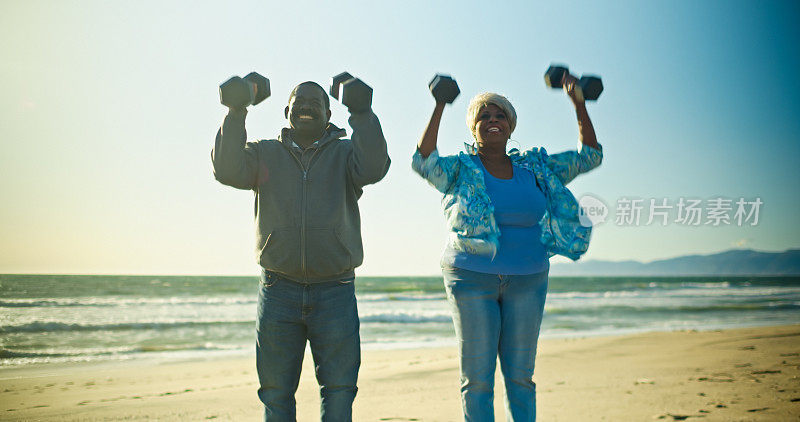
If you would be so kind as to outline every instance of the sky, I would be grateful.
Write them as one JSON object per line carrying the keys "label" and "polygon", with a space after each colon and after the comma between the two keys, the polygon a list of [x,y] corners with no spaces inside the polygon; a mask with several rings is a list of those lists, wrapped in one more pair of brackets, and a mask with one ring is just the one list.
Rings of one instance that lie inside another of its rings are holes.
{"label": "sky", "polygon": [[[510,145],[525,149],[541,145],[551,153],[577,148],[578,130],[574,111],[565,93],[545,87],[542,75],[551,63],[567,63],[572,73],[601,75],[606,91],[587,107],[605,155],[602,167],[580,176],[568,186],[578,199],[591,195],[607,208],[607,220],[594,226],[591,245],[583,259],[648,261],[690,254],[709,254],[740,247],[773,252],[800,247],[798,164],[800,157],[800,48],[800,3],[793,1],[711,1],[443,2],[307,1],[303,2],[77,1],[4,0],[0,2],[0,238],[0,273],[153,274],[255,275],[258,270],[254,254],[253,193],[220,185],[213,177],[209,151],[227,109],[219,103],[218,85],[232,76],[257,71],[271,80],[272,97],[251,108],[247,118],[248,140],[275,138],[287,123],[282,113],[293,85],[310,79],[327,87],[332,76],[346,70],[373,86],[373,107],[387,138],[392,165],[384,181],[366,188],[360,201],[365,258],[358,275],[435,275],[447,233],[438,193],[411,170],[411,156],[435,105],[426,85],[436,73],[448,73],[458,81],[462,94],[444,112],[439,138],[440,154],[456,154],[472,138],[464,119],[469,99],[484,90],[506,95],[517,110],[518,123]],[[701,221],[696,225],[680,219],[677,204],[697,201]],[[747,205],[759,201],[757,224],[753,215],[738,225],[735,217],[739,199]],[[348,129],[346,108],[332,101],[333,123]],[[672,207],[648,225],[651,201]],[[639,198],[643,209],[638,224],[626,210]]]}

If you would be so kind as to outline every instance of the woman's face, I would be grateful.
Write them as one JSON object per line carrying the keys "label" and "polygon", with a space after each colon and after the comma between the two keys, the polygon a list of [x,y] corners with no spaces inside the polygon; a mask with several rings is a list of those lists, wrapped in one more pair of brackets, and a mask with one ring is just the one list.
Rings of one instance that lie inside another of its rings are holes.
{"label": "woman's face", "polygon": [[475,129],[476,140],[479,148],[493,147],[500,147],[504,150],[511,133],[510,124],[506,115],[500,108],[493,104],[486,105],[479,111]]}

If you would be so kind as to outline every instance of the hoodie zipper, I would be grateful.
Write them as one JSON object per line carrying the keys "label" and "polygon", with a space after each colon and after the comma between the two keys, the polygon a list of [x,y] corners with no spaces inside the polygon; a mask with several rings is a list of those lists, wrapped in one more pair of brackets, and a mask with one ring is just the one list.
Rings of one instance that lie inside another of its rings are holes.
{"label": "hoodie zipper", "polygon": [[288,147],[284,145],[285,148],[289,149],[289,153],[295,160],[303,173],[302,184],[301,207],[301,221],[300,246],[301,268],[303,278],[303,282],[307,282],[306,247],[306,221],[308,173],[310,170],[311,164],[318,151],[328,144],[328,142],[314,149],[308,162],[308,168],[305,167],[302,162],[302,156],[306,150],[301,151],[301,158],[298,158]]}

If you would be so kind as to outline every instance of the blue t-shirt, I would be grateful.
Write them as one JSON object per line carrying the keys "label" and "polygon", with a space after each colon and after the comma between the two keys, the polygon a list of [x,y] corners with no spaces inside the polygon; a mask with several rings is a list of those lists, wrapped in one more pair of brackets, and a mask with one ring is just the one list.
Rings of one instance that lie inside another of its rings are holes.
{"label": "blue t-shirt", "polygon": [[541,228],[539,223],[543,216],[546,208],[546,198],[536,184],[535,175],[529,170],[513,166],[513,178],[506,180],[496,178],[487,172],[478,156],[472,156],[473,161],[483,171],[487,192],[494,207],[494,216],[500,230],[499,246],[497,254],[493,259],[489,256],[478,255],[457,251],[449,247],[443,253],[442,264],[473,271],[492,274],[514,275],[539,273],[549,267],[549,261],[541,239]]}

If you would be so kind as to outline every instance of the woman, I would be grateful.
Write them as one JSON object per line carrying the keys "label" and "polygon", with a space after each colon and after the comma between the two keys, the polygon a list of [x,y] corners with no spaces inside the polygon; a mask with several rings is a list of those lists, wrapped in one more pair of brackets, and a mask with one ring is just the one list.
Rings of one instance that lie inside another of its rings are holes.
{"label": "woman", "polygon": [[506,412],[510,421],[535,421],[535,384],[532,380],[538,338],[548,283],[549,257],[556,253],[577,260],[587,250],[591,228],[579,225],[577,201],[564,186],[578,175],[596,167],[602,162],[602,149],[597,140],[575,77],[568,74],[563,79],[564,89],[575,106],[579,127],[581,144],[578,151],[570,151],[549,156],[543,148],[533,148],[522,153],[516,150],[507,151],[507,143],[516,126],[517,118],[514,108],[505,97],[492,93],[481,94],[472,99],[467,111],[467,123],[478,147],[467,146],[467,152],[440,158],[436,149],[438,129],[445,103],[438,102],[413,158],[412,168],[444,195],[443,204],[450,231],[448,243],[441,261],[445,285],[459,344],[462,402],[465,421],[494,421],[493,398],[494,376],[498,355],[506,389]]}

